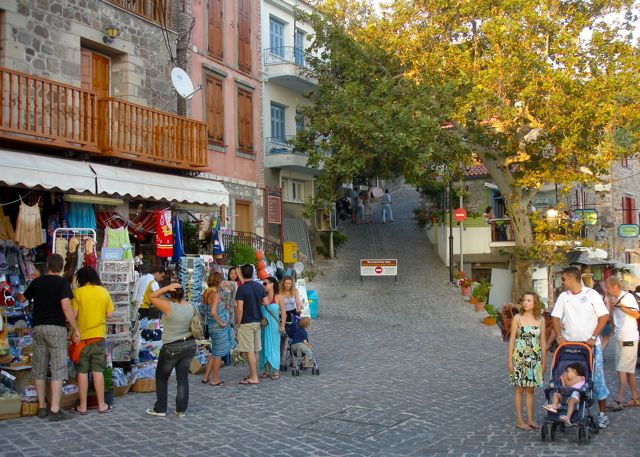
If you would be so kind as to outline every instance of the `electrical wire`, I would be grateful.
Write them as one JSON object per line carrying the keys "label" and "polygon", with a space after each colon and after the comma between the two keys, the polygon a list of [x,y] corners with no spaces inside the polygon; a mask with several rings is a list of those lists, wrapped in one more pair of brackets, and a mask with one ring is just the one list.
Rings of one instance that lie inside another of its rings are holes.
{"label": "electrical wire", "polygon": [[5,203],[0,204],[0,207],[8,206],[9,205],[22,201],[22,199],[26,197],[33,192],[30,190],[25,194],[21,196],[17,199],[13,201]]}

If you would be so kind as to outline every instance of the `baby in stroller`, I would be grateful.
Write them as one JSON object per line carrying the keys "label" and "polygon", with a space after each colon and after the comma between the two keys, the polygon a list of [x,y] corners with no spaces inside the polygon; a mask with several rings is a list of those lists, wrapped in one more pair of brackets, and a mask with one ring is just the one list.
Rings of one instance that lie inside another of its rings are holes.
{"label": "baby in stroller", "polygon": [[[578,363],[573,363],[566,366],[564,373],[559,377],[563,387],[570,387],[577,390],[572,392],[566,402],[567,410],[566,415],[562,415],[558,418],[569,426],[573,425],[570,420],[576,405],[580,400],[580,394],[579,390],[584,386],[586,381],[584,367]],[[558,408],[563,401],[563,395],[559,392],[554,392],[552,396],[552,403],[543,405],[544,409],[553,413],[557,413]]]}
{"label": "baby in stroller", "polygon": [[[293,375],[299,375],[300,368],[305,369],[311,368],[312,374],[319,375],[319,369],[309,339],[307,331],[311,325],[311,319],[308,317],[299,318],[298,316],[294,316],[291,324],[286,327],[286,332],[289,339],[288,343],[287,358],[285,362],[285,369],[288,362],[291,366]],[[304,361],[301,365],[297,359],[304,358]]]}

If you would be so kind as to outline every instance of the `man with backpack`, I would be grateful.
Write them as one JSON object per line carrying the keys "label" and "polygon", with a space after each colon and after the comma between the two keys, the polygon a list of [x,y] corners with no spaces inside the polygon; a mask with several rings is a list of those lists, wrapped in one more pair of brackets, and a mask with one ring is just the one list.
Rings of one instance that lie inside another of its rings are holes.
{"label": "man with backpack", "polygon": [[[635,370],[638,353],[638,342],[640,338],[637,321],[640,316],[639,307],[633,293],[623,291],[620,279],[612,276],[606,280],[607,290],[611,298],[611,306],[613,310],[613,320],[615,328],[616,346],[616,370],[618,377],[618,391],[617,398],[609,405],[611,410],[618,411],[625,407],[631,407],[640,406],[635,377]],[[627,383],[630,389],[632,399],[624,404],[624,397]]]}

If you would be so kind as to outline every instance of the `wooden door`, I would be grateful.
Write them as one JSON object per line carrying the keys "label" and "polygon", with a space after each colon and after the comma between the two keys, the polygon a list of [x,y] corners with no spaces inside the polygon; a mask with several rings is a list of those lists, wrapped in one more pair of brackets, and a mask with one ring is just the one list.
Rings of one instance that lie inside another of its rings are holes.
{"label": "wooden door", "polygon": [[235,230],[243,232],[253,232],[251,213],[251,203],[244,201],[235,201],[235,214],[236,218],[235,225]]}
{"label": "wooden door", "polygon": [[82,89],[91,90],[95,92],[98,98],[108,98],[110,95],[110,59],[107,57],[87,49],[81,49],[81,85]]}

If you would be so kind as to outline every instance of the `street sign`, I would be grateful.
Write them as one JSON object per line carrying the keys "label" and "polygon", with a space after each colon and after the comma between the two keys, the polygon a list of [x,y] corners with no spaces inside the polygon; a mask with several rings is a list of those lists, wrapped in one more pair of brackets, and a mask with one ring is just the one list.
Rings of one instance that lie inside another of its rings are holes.
{"label": "street sign", "polygon": [[578,209],[573,212],[583,220],[584,225],[595,225],[598,220],[598,211],[595,209]]}
{"label": "street sign", "polygon": [[467,216],[467,211],[463,208],[459,208],[455,210],[454,211],[453,216],[456,221],[459,222],[466,220]]}
{"label": "street sign", "polygon": [[397,259],[360,259],[360,268],[361,282],[365,276],[395,276],[397,282]]}
{"label": "street sign", "polygon": [[618,227],[618,235],[623,238],[634,238],[640,236],[640,227],[636,224],[623,224]]}

